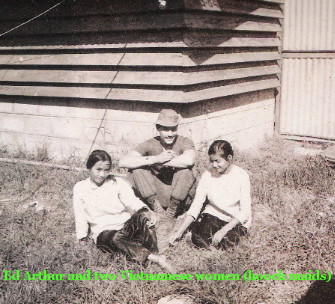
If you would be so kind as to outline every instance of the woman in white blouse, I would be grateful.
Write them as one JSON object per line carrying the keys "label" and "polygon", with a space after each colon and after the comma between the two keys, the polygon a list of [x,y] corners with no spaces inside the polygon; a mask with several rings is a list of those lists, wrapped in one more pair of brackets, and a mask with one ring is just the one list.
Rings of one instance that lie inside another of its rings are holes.
{"label": "woman in white blouse", "polygon": [[86,179],[77,183],[74,187],[73,194],[73,203],[76,227],[76,237],[81,242],[86,240],[90,234],[97,246],[105,252],[122,252],[132,259],[142,263],[147,259],[156,263],[168,271],[173,272],[172,268],[167,262],[165,256],[157,254],[157,240],[154,226],[156,222],[156,216],[140,199],[135,196],[133,191],[129,185],[123,179],[111,176],[110,173],[112,162],[110,155],[106,152],[102,150],[96,150],[92,152],[87,161],[86,166],[89,171],[89,177]]}
{"label": "woman in white blouse", "polygon": [[209,157],[211,164],[210,168],[203,173],[199,182],[194,200],[190,208],[186,214],[185,220],[177,231],[170,236],[170,244],[173,245],[178,241],[189,226],[195,221],[192,230],[192,242],[198,247],[208,247],[212,245],[225,249],[229,246],[237,244],[241,236],[245,235],[251,223],[251,210],[250,183],[248,173],[241,168],[233,164],[233,149],[228,141],[218,140],[213,142],[208,151]]}

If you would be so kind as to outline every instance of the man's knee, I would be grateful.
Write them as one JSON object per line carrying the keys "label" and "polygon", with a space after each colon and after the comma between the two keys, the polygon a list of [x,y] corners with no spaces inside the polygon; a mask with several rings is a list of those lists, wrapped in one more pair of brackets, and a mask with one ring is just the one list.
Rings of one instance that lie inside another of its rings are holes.
{"label": "man's knee", "polygon": [[135,169],[130,172],[129,180],[136,194],[138,194],[141,198],[145,199],[156,194],[156,189],[154,181],[154,177],[152,174],[151,170],[148,168],[137,168],[139,169]]}
{"label": "man's knee", "polygon": [[150,169],[148,168],[139,168],[131,170],[130,174],[133,178],[137,179],[135,178],[144,178],[152,175],[152,173]]}
{"label": "man's knee", "polygon": [[193,172],[190,168],[186,168],[184,169],[180,169],[175,173],[175,177],[182,179],[187,178],[193,179],[195,178]]}

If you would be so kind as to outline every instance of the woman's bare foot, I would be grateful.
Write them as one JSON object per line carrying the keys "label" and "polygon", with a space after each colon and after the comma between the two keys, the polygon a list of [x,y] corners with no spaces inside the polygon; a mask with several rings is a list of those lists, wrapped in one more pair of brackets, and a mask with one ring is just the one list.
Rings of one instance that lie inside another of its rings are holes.
{"label": "woman's bare foot", "polygon": [[168,272],[175,275],[176,271],[169,263],[166,258],[166,256],[162,255],[150,254],[148,257],[149,260],[153,262],[158,264],[161,267]]}

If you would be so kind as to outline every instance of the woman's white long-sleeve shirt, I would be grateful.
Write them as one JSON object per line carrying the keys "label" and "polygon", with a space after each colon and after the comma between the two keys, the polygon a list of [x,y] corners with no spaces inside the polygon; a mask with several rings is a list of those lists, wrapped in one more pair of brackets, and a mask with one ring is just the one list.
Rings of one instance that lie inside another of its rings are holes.
{"label": "woman's white long-sleeve shirt", "polygon": [[89,224],[91,229],[92,237],[95,242],[99,234],[105,230],[118,230],[122,229],[125,223],[131,216],[130,215],[143,207],[147,207],[140,199],[136,197],[133,191],[128,183],[120,178],[110,179],[106,180],[101,186],[98,186],[89,179],[78,182],[74,187],[73,192],[73,204],[76,227],[76,234],[77,240],[87,236],[88,234]]}
{"label": "woman's white long-sleeve shirt", "polygon": [[231,165],[228,172],[217,177],[213,176],[209,171],[205,171],[202,175],[197,188],[194,200],[187,214],[197,219],[205,202],[207,197],[209,202],[206,206],[203,212],[215,216],[224,221],[229,222],[234,218],[238,219],[241,224],[246,228],[250,227],[252,218],[251,211],[250,182],[248,173],[241,168],[235,165]]}

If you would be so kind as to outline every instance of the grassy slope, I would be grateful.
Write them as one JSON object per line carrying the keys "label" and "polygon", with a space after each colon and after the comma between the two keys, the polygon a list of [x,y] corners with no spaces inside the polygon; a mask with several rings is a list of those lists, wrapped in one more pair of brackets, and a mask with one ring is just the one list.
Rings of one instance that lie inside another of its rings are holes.
{"label": "grassy slope", "polygon": [[[71,198],[74,183],[83,178],[82,174],[46,168],[8,164],[2,164],[0,198],[11,197],[19,200],[1,205],[1,222],[0,270],[16,270],[36,272],[46,269],[49,273],[83,273],[88,269],[102,273],[118,273],[118,279],[113,281],[0,281],[0,303],[134,303],[139,304],[156,303],[159,298],[172,293],[191,293],[206,303],[249,304],[265,303],[269,304],[294,303],[306,292],[311,282],[307,281],[199,281],[193,280],[186,283],[175,281],[131,281],[121,280],[119,271],[131,269],[135,272],[158,273],[162,271],[155,265],[150,264],[145,268],[127,260],[121,255],[110,256],[102,253],[92,244],[82,247],[74,243],[74,222]],[[292,143],[271,140],[265,144],[256,154],[239,154],[236,158],[236,163],[250,172],[252,188],[254,223],[249,236],[243,240],[239,246],[226,252],[197,250],[190,244],[189,235],[176,246],[165,253],[181,273],[231,273],[242,274],[249,269],[256,273],[275,273],[280,269],[287,273],[306,273],[308,269],[334,272],[334,262],[331,255],[334,250],[335,228],[333,212],[334,203],[326,198],[334,197],[334,171],[325,166],[319,157],[310,157],[294,156]],[[47,207],[47,212],[40,211],[36,213],[34,208],[23,208],[24,202],[35,200]],[[200,173],[206,165],[204,153],[200,151],[198,169]]]}

